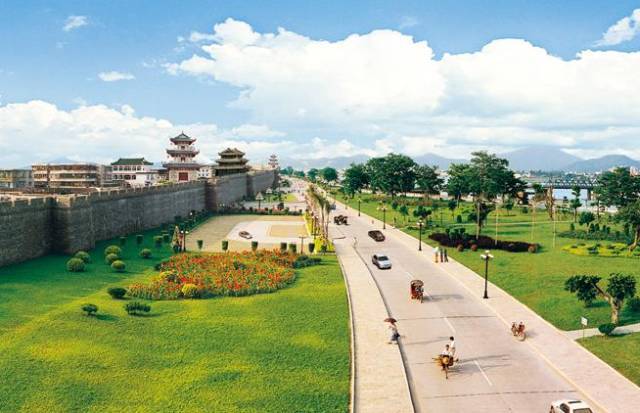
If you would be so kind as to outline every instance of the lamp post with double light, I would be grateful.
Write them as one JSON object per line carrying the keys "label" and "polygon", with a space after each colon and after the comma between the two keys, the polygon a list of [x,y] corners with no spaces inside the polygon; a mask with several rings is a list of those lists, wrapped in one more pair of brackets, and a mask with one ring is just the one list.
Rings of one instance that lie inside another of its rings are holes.
{"label": "lamp post with double light", "polygon": [[486,250],[484,254],[481,255],[481,260],[482,258],[485,262],[485,274],[484,293],[483,298],[488,300],[488,271],[489,261],[494,258],[493,255],[491,255],[489,250]]}
{"label": "lamp post with double light", "polygon": [[383,215],[383,229],[386,229],[386,214],[387,208],[385,204],[383,203],[382,202],[378,208],[379,211],[382,211]]}

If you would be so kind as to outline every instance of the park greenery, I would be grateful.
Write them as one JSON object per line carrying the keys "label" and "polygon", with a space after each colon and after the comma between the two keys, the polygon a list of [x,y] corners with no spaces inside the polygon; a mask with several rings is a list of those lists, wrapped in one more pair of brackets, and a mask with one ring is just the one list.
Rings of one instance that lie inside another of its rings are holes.
{"label": "park greenery", "polygon": [[[50,255],[0,269],[0,411],[134,411],[147,412],[206,411],[251,411],[270,412],[297,411],[302,406],[314,406],[317,411],[345,412],[349,403],[349,321],[344,282],[335,256],[323,255],[319,264],[295,269],[295,282],[277,293],[203,300],[186,299],[151,302],[126,295],[126,286],[136,283],[149,283],[159,272],[155,268],[174,255],[168,242],[156,247],[153,238],[160,230],[144,232],[140,245],[133,236],[100,243],[88,253],[91,263],[86,263],[84,272],[68,272],[66,266],[68,256]],[[126,262],[126,272],[114,272],[104,261],[106,248],[117,243],[119,251],[111,247],[108,251]],[[150,259],[139,256],[142,248],[153,249]]]}

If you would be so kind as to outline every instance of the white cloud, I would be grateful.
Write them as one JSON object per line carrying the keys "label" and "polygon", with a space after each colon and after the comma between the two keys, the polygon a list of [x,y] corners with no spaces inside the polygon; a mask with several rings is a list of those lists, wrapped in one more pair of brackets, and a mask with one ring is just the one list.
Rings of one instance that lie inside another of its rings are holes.
{"label": "white cloud", "polygon": [[255,139],[258,138],[267,138],[282,137],[286,135],[286,134],[280,131],[273,130],[267,125],[262,124],[258,125],[254,124],[244,124],[237,127],[232,128],[229,132],[230,136],[241,138]]}
{"label": "white cloud", "polygon": [[87,16],[75,15],[70,15],[66,20],[62,30],[68,32],[79,28],[88,25],[88,20]]}
{"label": "white cloud", "polygon": [[[264,164],[271,153],[286,154],[304,153],[305,147],[289,140],[263,139],[243,139],[210,123],[176,124],[164,119],[136,115],[135,110],[129,105],[113,108],[102,105],[88,105],[82,101],[77,108],[66,111],[46,101],[35,100],[24,103],[14,103],[0,106],[0,166],[5,167],[19,167],[64,157],[79,160],[107,163],[124,156],[143,156],[152,161],[166,160],[165,150],[169,143],[168,138],[183,131],[197,139],[196,145],[201,151],[201,160],[217,159],[217,153],[227,147],[237,147],[245,151],[251,163]],[[268,126],[264,126],[263,131],[270,130]],[[247,129],[239,126],[236,130]]]}
{"label": "white cloud", "polygon": [[134,75],[130,73],[126,73],[115,71],[111,71],[107,72],[102,72],[97,75],[103,81],[108,82],[112,82],[124,80],[131,80],[136,79]]}
{"label": "white cloud", "polygon": [[188,40],[193,43],[197,43],[205,41],[212,41],[216,40],[215,36],[212,34],[203,33],[195,31],[192,31],[189,36]]}
{"label": "white cloud", "polygon": [[405,29],[417,26],[419,23],[418,19],[412,16],[403,16],[398,27],[400,29]]}
{"label": "white cloud", "polygon": [[596,46],[607,46],[616,45],[633,39],[640,31],[640,8],[633,10],[632,14],[621,19],[613,25],[609,27],[607,31],[603,34],[602,38],[595,43]]}
{"label": "white cloud", "polygon": [[[365,34],[354,34],[337,41],[315,40],[279,27],[276,33],[257,33],[247,23],[228,19],[214,27],[215,40],[202,46],[199,54],[165,66],[170,73],[205,77],[237,87],[241,91],[231,107],[247,110],[257,124],[268,123],[292,136],[294,130],[303,130],[313,137],[321,129],[323,137],[340,144],[339,136],[355,136],[354,145],[361,148],[372,145],[368,141],[391,139],[396,148],[415,152],[420,146],[447,156],[461,156],[456,153],[447,153],[447,148],[468,152],[482,147],[509,148],[533,144],[543,144],[567,147],[604,147],[603,143],[633,150],[640,132],[640,77],[636,75],[640,62],[640,52],[595,51],[583,50],[570,59],[563,59],[522,39],[496,39],[476,52],[444,55],[438,60],[426,41],[416,41],[412,37],[393,30],[378,30]],[[403,145],[403,137],[419,137],[433,139],[421,145]]]}

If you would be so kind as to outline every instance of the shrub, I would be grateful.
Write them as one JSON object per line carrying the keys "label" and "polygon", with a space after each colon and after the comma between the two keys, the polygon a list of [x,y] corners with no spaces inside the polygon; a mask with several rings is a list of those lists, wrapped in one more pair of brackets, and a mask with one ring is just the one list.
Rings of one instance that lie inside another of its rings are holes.
{"label": "shrub", "polygon": [[150,312],[151,308],[150,305],[137,301],[133,301],[124,305],[124,308],[128,315],[138,315],[142,313],[146,313]]}
{"label": "shrub", "polygon": [[119,260],[115,260],[111,265],[111,267],[114,271],[119,272],[124,272],[126,268],[126,264],[123,261]]}
{"label": "shrub", "polygon": [[473,245],[477,245],[477,249],[497,249],[512,252],[526,252],[531,245],[535,245],[537,248],[537,244],[531,244],[526,242],[514,241],[504,241],[500,240],[496,242],[493,238],[482,235],[477,238],[471,237],[459,230],[453,231],[448,235],[445,233],[434,233],[428,236],[429,238],[444,246],[457,248],[461,244],[465,248],[469,248]]}
{"label": "shrub", "polygon": [[152,251],[146,247],[139,252],[140,257],[144,259],[148,259],[152,257]]}
{"label": "shrub", "polygon": [[529,210],[527,207],[523,207],[522,209],[522,213],[524,214],[528,214]]}
{"label": "shrub", "polygon": [[228,249],[229,245],[229,241],[227,240],[222,240],[221,244],[222,248],[222,250],[226,252]]}
{"label": "shrub", "polygon": [[294,243],[289,243],[288,246],[289,251],[294,254],[297,253],[297,245]]}
{"label": "shrub", "polygon": [[570,231],[575,231],[575,225],[574,223],[570,223]]}
{"label": "shrub", "polygon": [[321,262],[321,258],[317,257],[310,257],[306,255],[299,255],[294,262],[293,265],[294,268],[302,268],[319,264]]}
{"label": "shrub", "polygon": [[528,248],[528,252],[531,253],[536,253],[538,250],[538,248],[536,244],[531,244]]}
{"label": "shrub", "polygon": [[168,233],[164,233],[162,236],[163,242],[165,243],[169,243],[171,239]]}
{"label": "shrub", "polygon": [[463,252],[464,250],[464,245],[462,244],[458,244],[456,248],[458,250],[456,251]]}
{"label": "shrub", "polygon": [[119,256],[117,254],[111,253],[112,254],[108,254],[105,258],[105,263],[109,265],[110,265],[115,261],[119,260]]}
{"label": "shrub", "polygon": [[280,251],[284,253],[285,252],[287,251],[287,243],[285,242],[280,242]]}
{"label": "shrub", "polygon": [[89,263],[91,262],[91,258],[89,254],[87,252],[83,251],[78,251],[74,256],[74,258],[78,258],[82,260],[85,263]]}
{"label": "shrub", "polygon": [[326,243],[322,243],[324,244],[321,244],[320,250],[322,254],[325,254],[327,251],[328,247]]}
{"label": "shrub", "polygon": [[598,329],[601,333],[607,336],[610,336],[613,332],[616,327],[616,325],[612,323],[606,323],[599,326]]}
{"label": "shrub", "polygon": [[154,246],[158,248],[162,246],[163,241],[163,237],[160,235],[158,235],[153,237]]}
{"label": "shrub", "polygon": [[197,241],[197,245],[199,250],[202,250],[204,241],[200,239],[198,240]]}
{"label": "shrub", "polygon": [[457,215],[456,218],[456,223],[457,223],[461,224],[462,222],[462,217],[461,215]]}
{"label": "shrub", "polygon": [[632,297],[627,301],[627,305],[626,306],[628,310],[635,313],[640,312],[640,297]]}
{"label": "shrub", "polygon": [[66,266],[68,271],[73,272],[83,272],[85,269],[85,263],[82,259],[78,258],[72,258],[67,261],[67,262]]}
{"label": "shrub", "polygon": [[114,254],[118,256],[119,257],[122,253],[122,249],[119,247],[115,245],[111,245],[107,247],[106,247],[104,251],[104,253],[105,257],[109,255],[110,254]]}
{"label": "shrub", "polygon": [[121,299],[125,296],[127,291],[125,288],[119,287],[112,287],[107,289],[107,291],[110,296],[115,299]]}
{"label": "shrub", "polygon": [[315,244],[314,242],[310,242],[308,245],[308,249],[310,254],[314,254],[313,253],[315,250]]}
{"label": "shrub", "polygon": [[181,290],[182,294],[185,298],[197,298],[199,295],[198,287],[194,284],[190,283],[187,283],[182,286]]}
{"label": "shrub", "polygon": [[126,244],[126,237],[123,236],[119,238],[120,245],[123,246]]}
{"label": "shrub", "polygon": [[141,245],[142,244],[144,240],[144,236],[142,234],[138,234],[137,236],[136,234],[136,241],[137,245]]}
{"label": "shrub", "polygon": [[98,310],[98,308],[95,304],[87,303],[81,306],[82,311],[84,311],[85,312],[87,316],[92,316],[96,314]]}
{"label": "shrub", "polygon": [[258,241],[251,241],[251,248],[253,252],[256,252],[258,248]]}
{"label": "shrub", "polygon": [[478,245],[476,243],[472,243],[470,246],[471,251],[475,251],[474,252],[478,250]]}

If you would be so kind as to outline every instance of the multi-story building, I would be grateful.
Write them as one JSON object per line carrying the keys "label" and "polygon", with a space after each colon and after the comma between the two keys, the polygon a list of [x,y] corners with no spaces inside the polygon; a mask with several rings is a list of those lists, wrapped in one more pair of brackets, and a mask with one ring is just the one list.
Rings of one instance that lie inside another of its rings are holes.
{"label": "multi-story building", "polygon": [[223,176],[233,174],[249,172],[250,168],[247,164],[248,160],[244,157],[245,153],[235,148],[228,148],[219,153],[220,158],[216,161],[217,165],[214,167],[216,176]]}
{"label": "multi-story building", "polygon": [[78,163],[76,164],[36,164],[32,165],[33,180],[36,188],[68,189],[100,187],[112,184],[111,166],[100,165],[89,163]]}
{"label": "multi-story building", "polygon": [[202,165],[196,162],[195,158],[199,152],[194,145],[196,139],[190,137],[183,133],[171,139],[171,146],[166,150],[169,160],[162,165],[167,169],[169,180],[173,182],[181,182],[194,181],[198,179],[198,173]]}
{"label": "multi-story building", "polygon": [[33,177],[31,169],[0,169],[0,188],[7,189],[14,189],[29,188],[33,187]]}
{"label": "multi-story building", "polygon": [[214,170],[212,165],[202,165],[199,170],[198,173],[198,178],[201,179],[209,179],[213,177],[214,175]]}
{"label": "multi-story building", "polygon": [[278,155],[272,154],[269,159],[268,162],[269,167],[272,169],[279,169],[279,164],[277,156]]}
{"label": "multi-story building", "polygon": [[113,180],[119,183],[126,183],[131,186],[149,186],[155,184],[158,180],[158,171],[153,169],[152,168],[153,163],[145,160],[144,158],[120,158],[116,161],[111,163]]}

